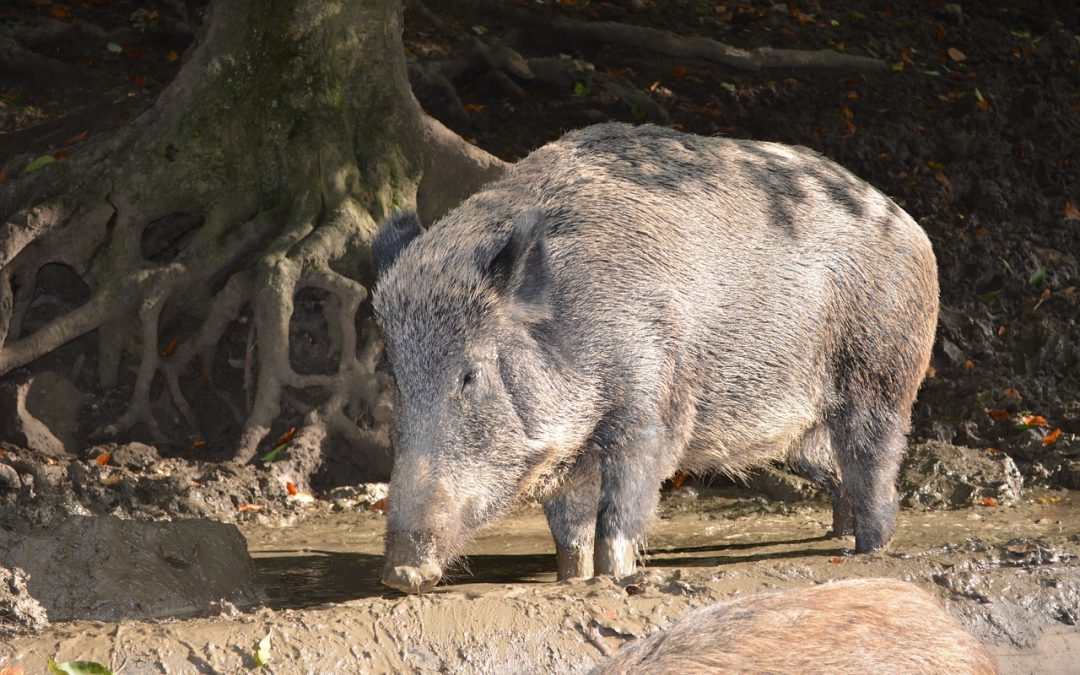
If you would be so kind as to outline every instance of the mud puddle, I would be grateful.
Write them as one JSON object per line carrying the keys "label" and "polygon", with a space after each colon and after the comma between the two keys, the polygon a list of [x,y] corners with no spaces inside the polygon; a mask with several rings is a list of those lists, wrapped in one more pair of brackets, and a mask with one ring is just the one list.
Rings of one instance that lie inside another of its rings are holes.
{"label": "mud puddle", "polygon": [[627,579],[555,582],[553,547],[540,508],[525,508],[484,531],[469,549],[469,565],[431,595],[406,597],[378,586],[384,519],[375,512],[319,510],[292,527],[242,526],[271,599],[269,607],[215,617],[157,622],[75,622],[56,624],[38,635],[14,638],[0,646],[0,664],[39,673],[49,657],[94,659],[132,673],[175,672],[239,672],[254,667],[253,648],[267,632],[273,636],[272,660],[266,672],[582,672],[626,642],[665,627],[688,610],[733,596],[854,577],[885,576],[910,580],[931,591],[978,637],[991,646],[1005,673],[1069,673],[1080,660],[1080,504],[1073,492],[1027,493],[1019,505],[932,512],[902,511],[895,542],[888,552],[864,556],[849,555],[851,541],[822,539],[831,517],[826,506],[813,501],[779,505],[732,488],[700,488],[700,498],[668,495],[652,528],[648,564],[643,571]]}

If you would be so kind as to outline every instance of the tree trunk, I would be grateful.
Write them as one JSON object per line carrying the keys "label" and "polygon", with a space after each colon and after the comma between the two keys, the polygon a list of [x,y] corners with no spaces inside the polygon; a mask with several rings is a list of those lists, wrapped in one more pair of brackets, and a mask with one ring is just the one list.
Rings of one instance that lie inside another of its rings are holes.
{"label": "tree trunk", "polygon": [[[378,221],[399,207],[417,207],[427,223],[504,170],[503,162],[470,145],[424,113],[411,94],[401,40],[402,18],[398,0],[219,0],[211,4],[203,30],[176,77],[150,109],[112,137],[88,146],[69,158],[8,181],[0,193],[0,375],[27,365],[82,335],[97,330],[96,374],[101,388],[131,385],[126,411],[97,430],[104,438],[133,433],[175,443],[178,430],[192,439],[215,436],[190,398],[217,398],[242,421],[234,444],[236,461],[251,461],[287,401],[307,417],[289,448],[310,474],[319,462],[319,447],[329,431],[345,438],[359,452],[386,455],[385,384],[373,370],[378,340],[358,315],[371,280],[370,243]],[[33,329],[24,323],[39,271],[50,262],[67,265],[89,286],[89,300]],[[303,290],[322,303],[331,368],[297,368],[289,327],[298,293]],[[214,351],[239,318],[250,326],[246,355],[222,369]]]}

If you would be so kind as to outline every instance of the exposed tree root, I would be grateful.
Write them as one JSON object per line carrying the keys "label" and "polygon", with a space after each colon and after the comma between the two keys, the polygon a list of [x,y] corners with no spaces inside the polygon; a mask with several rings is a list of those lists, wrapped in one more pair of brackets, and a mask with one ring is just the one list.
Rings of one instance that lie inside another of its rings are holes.
{"label": "exposed tree root", "polygon": [[611,22],[580,22],[564,19],[556,19],[551,22],[551,30],[568,38],[603,43],[616,43],[678,58],[700,59],[740,69],[753,71],[771,68],[791,68],[837,70],[857,72],[880,72],[888,69],[887,64],[879,59],[839,53],[831,50],[806,51],[763,47],[746,50],[703,37],[683,36],[659,29]]}
{"label": "exposed tree root", "polygon": [[[387,456],[388,380],[373,371],[380,347],[373,331],[357,332],[357,313],[368,297],[370,244],[377,222],[397,205],[415,204],[429,223],[504,169],[504,163],[467,143],[421,111],[409,89],[400,41],[400,13],[396,0],[350,4],[345,16],[324,17],[319,0],[288,0],[271,13],[257,0],[214,3],[203,34],[186,56],[184,67],[153,108],[111,138],[89,142],[65,162],[7,182],[0,190],[0,376],[30,363],[89,331],[98,330],[98,385],[104,389],[130,382],[131,392],[126,411],[97,430],[101,436],[145,435],[183,445],[182,437],[207,437],[192,395],[215,396],[242,426],[232,443],[236,462],[252,461],[287,403],[305,418],[289,445],[287,465],[274,469],[298,484],[306,483],[322,462],[322,447],[330,434],[344,439],[358,454]],[[309,287],[323,291],[328,344],[336,359],[332,372],[299,372],[291,360],[290,325],[296,293]],[[40,268],[56,261],[70,266],[91,289],[88,301],[39,325],[23,329]],[[171,259],[146,258],[141,246],[146,225],[172,214],[196,214],[201,225],[185,235]],[[236,322],[250,320],[245,357],[229,366],[243,370],[243,391],[220,387],[225,373],[215,373],[215,352]],[[374,418],[374,427],[355,421]]]}

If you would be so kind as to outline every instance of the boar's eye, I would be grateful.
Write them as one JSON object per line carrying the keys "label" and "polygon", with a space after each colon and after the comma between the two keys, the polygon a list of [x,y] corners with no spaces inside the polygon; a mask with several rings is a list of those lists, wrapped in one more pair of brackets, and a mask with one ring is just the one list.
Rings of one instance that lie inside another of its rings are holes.
{"label": "boar's eye", "polygon": [[464,371],[461,377],[461,388],[463,392],[469,391],[478,381],[480,374],[479,368],[472,367]]}

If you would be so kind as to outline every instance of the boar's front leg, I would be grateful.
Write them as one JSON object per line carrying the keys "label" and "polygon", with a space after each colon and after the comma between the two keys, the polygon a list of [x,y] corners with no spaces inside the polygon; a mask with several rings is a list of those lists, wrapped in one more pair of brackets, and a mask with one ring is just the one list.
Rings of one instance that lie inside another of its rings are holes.
{"label": "boar's front leg", "polygon": [[557,580],[592,577],[594,572],[594,538],[596,530],[598,504],[600,492],[600,477],[594,453],[588,453],[582,457],[563,489],[545,502],[544,509],[555,544],[557,556]]}
{"label": "boar's front leg", "polygon": [[634,572],[636,555],[644,549],[646,526],[657,506],[661,481],[673,470],[672,446],[659,423],[640,424],[642,416],[628,415],[622,419],[602,424],[595,437],[600,449],[601,486],[596,531],[594,566],[596,575],[624,576]]}

